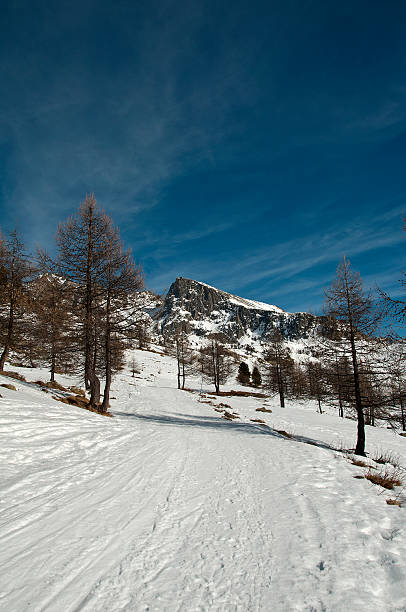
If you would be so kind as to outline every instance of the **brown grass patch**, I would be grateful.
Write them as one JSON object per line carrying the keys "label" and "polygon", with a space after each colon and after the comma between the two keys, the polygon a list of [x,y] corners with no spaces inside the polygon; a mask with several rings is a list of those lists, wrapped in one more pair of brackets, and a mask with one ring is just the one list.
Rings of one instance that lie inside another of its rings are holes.
{"label": "brown grass patch", "polygon": [[75,395],[84,396],[85,396],[85,391],[82,389],[75,386],[71,386],[70,389]]}
{"label": "brown grass patch", "polygon": [[289,433],[284,430],[274,430],[278,433],[289,439],[293,439],[294,436],[293,435]]}
{"label": "brown grass patch", "polygon": [[393,465],[395,467],[399,467],[399,463],[400,463],[399,457],[390,452],[381,452],[374,457],[373,456],[373,460],[377,463],[382,465],[389,464]]}
{"label": "brown grass patch", "polygon": [[46,382],[40,380],[36,380],[34,384],[36,384],[42,387],[67,392],[70,390],[57,383],[59,382],[54,381],[50,381]]}
{"label": "brown grass patch", "polygon": [[403,437],[406,437],[406,432],[401,432],[399,435]]}
{"label": "brown grass patch", "polygon": [[265,398],[269,397],[265,394],[256,392],[242,391],[237,391],[231,390],[231,391],[224,392],[226,391],[220,391],[217,395],[217,396],[228,397],[234,397],[232,396],[241,397],[250,397],[261,398]]}
{"label": "brown grass patch", "polygon": [[86,398],[82,396],[75,396],[71,395],[73,396],[64,397],[52,396],[54,400],[55,399],[63,403],[83,408],[85,408],[89,406],[89,400]]}
{"label": "brown grass patch", "polygon": [[386,501],[387,505],[395,505],[399,507],[402,507],[402,505],[400,501],[396,499],[390,498],[386,499]]}
{"label": "brown grass patch", "polygon": [[265,407],[260,407],[256,409],[256,411],[266,413],[272,413],[272,410]]}
{"label": "brown grass patch", "polygon": [[231,413],[227,411],[225,411],[223,415],[223,418],[227,420],[231,420],[239,418],[238,416]]}
{"label": "brown grass patch", "polygon": [[52,396],[53,399],[62,403],[73,406],[81,408],[103,416],[114,417],[111,413],[107,411],[105,412],[100,409],[95,409],[90,406],[88,399],[81,396],[72,396],[64,397]]}
{"label": "brown grass patch", "polygon": [[261,419],[250,419],[250,421],[258,423],[265,424],[265,421]]}
{"label": "brown grass patch", "polygon": [[11,384],[4,383],[0,385],[1,387],[6,388],[10,390],[17,391],[17,390],[15,386]]}
{"label": "brown grass patch", "polygon": [[387,469],[383,472],[379,473],[369,471],[365,474],[365,478],[374,484],[381,486],[386,489],[393,490],[395,486],[401,486],[402,482],[398,474],[394,470],[391,474]]}
{"label": "brown grass patch", "polygon": [[371,467],[368,464],[361,460],[356,459],[352,459],[351,462],[354,465],[360,467]]}
{"label": "brown grass patch", "polygon": [[1,371],[0,374],[4,376],[18,380],[24,382],[26,382],[26,378],[21,374],[16,372],[8,371]]}

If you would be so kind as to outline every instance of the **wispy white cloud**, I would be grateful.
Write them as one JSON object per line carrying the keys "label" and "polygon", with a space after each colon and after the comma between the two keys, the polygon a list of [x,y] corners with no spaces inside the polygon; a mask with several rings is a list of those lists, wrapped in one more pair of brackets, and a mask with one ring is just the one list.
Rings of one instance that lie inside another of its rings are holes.
{"label": "wispy white cloud", "polygon": [[[180,84],[183,69],[190,68],[190,58],[199,56],[199,33],[209,16],[203,2],[180,7],[170,2],[160,2],[156,13],[147,13],[134,39],[133,23],[137,13],[127,8],[113,27],[118,27],[134,61],[101,79],[89,60],[74,53],[60,71],[53,71],[51,83],[39,72],[39,56],[20,64],[17,79],[15,57],[3,64],[1,73],[16,92],[24,82],[17,104],[0,105],[0,128],[6,126],[13,152],[9,167],[10,175],[17,177],[5,194],[3,220],[11,226],[23,218],[29,232],[28,241],[50,239],[57,222],[73,210],[87,191],[95,191],[99,201],[119,222],[131,228],[138,213],[156,207],[168,182],[202,159],[210,159],[215,149],[224,138],[240,129],[239,124],[230,120],[229,111],[237,104],[245,104],[254,93],[254,80],[248,71],[256,50],[242,50],[237,43],[222,48],[215,64],[196,72],[198,76]],[[41,57],[45,69],[51,58]]]}
{"label": "wispy white cloud", "polygon": [[[206,261],[200,257],[193,260],[177,261],[162,273],[150,276],[151,286],[166,287],[178,276],[184,276],[207,282],[223,289],[249,297],[275,302],[279,305],[296,304],[299,309],[304,308],[299,304],[308,303],[315,310],[319,309],[324,298],[323,289],[329,285],[337,264],[344,254],[350,258],[378,250],[383,252],[387,249],[400,244],[405,240],[405,234],[399,229],[394,228],[393,220],[401,219],[401,207],[377,215],[372,215],[367,224],[360,219],[352,221],[344,228],[336,228],[325,234],[315,231],[311,234],[279,243],[247,253],[242,246],[237,256],[233,253],[218,259],[211,257]],[[398,262],[394,263],[393,273],[388,270],[375,275],[369,274],[364,278],[365,286],[372,286],[376,283],[385,288],[392,291],[400,274],[395,266]],[[320,268],[330,263],[327,271]],[[314,299],[309,300],[310,294],[314,294]]]}

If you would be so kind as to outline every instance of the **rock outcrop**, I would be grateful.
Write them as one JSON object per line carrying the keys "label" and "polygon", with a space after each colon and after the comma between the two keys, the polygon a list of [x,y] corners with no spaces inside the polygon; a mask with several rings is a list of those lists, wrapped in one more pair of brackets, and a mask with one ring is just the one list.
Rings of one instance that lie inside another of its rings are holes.
{"label": "rock outcrop", "polygon": [[266,343],[277,328],[286,340],[299,340],[322,332],[324,319],[305,312],[293,313],[286,312],[276,306],[241,298],[222,291],[200,282],[184,278],[177,278],[170,288],[158,317],[158,327],[163,336],[171,336],[182,330],[199,338],[214,333],[220,334],[230,344],[250,345]]}

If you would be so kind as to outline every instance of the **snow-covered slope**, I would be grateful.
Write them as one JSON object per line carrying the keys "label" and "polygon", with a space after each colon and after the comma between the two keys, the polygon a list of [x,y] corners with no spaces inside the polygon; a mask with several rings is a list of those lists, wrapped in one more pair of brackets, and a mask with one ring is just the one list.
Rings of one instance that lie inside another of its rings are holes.
{"label": "snow-covered slope", "polygon": [[[1,505],[0,510],[0,609],[8,612],[139,611],[264,611],[388,612],[406,610],[406,528],[405,509],[385,504],[391,493],[355,477],[366,470],[351,464],[340,449],[354,445],[355,422],[317,413],[313,404],[289,405],[284,411],[273,401],[249,397],[213,398],[207,389],[203,396],[177,390],[174,361],[156,353],[134,351],[142,372],[135,378],[123,371],[113,382],[112,420],[53,400],[50,395],[24,383],[0,377],[2,382],[15,384],[17,391],[0,388]],[[406,465],[406,440],[388,430],[367,427],[367,451],[392,451]],[[241,418],[225,421],[218,404],[225,402]],[[190,380],[188,385],[200,389],[200,380]],[[275,430],[283,430],[296,436],[292,440]],[[256,412],[264,404],[272,413]],[[32,380],[41,373],[31,372]],[[253,422],[260,417],[265,423]]]}

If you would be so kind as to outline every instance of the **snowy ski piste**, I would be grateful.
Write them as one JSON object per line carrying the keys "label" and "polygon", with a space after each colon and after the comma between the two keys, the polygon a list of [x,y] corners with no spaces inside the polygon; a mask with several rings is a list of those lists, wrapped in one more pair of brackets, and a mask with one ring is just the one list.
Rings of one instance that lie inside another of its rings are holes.
{"label": "snowy ski piste", "polygon": [[[231,611],[392,612],[406,610],[406,534],[405,507],[389,506],[385,500],[395,494],[356,477],[366,472],[351,463],[343,450],[355,447],[356,422],[330,414],[317,415],[315,403],[288,403],[283,410],[276,400],[247,397],[215,397],[210,386],[203,384],[204,397],[176,389],[175,362],[169,357],[145,351],[132,352],[143,370],[135,378],[126,370],[116,375],[112,387],[112,419],[58,402],[38,387],[0,376],[0,383],[12,383],[17,390],[0,388],[1,477],[0,538],[0,609],[5,612],[145,611],[154,612]],[[391,452],[406,466],[406,439],[387,429],[366,427],[368,457],[380,452]],[[228,422],[214,408],[223,401],[240,417]],[[33,381],[47,378],[46,371],[14,368]],[[200,390],[200,379],[189,379],[186,386]],[[61,384],[78,383],[77,379],[59,376]],[[255,411],[263,405],[273,413]],[[290,438],[275,431],[283,430],[295,438]],[[234,381],[227,388],[238,388]]]}

